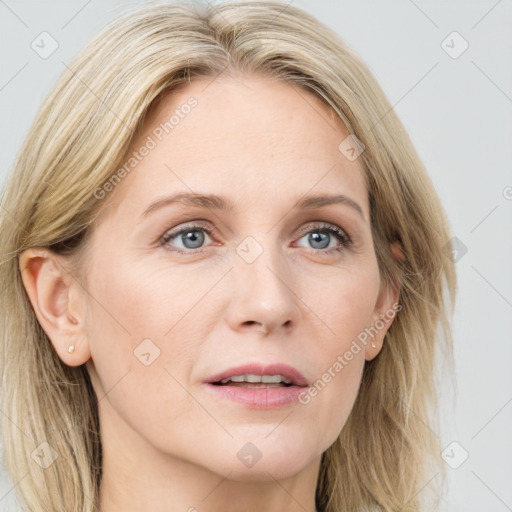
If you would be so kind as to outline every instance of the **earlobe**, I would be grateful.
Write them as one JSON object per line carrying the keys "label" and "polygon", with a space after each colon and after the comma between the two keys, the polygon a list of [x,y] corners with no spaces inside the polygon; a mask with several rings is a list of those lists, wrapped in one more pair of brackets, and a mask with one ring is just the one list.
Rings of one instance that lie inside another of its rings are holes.
{"label": "earlobe", "polygon": [[85,363],[90,357],[90,350],[84,332],[83,313],[79,308],[78,302],[70,299],[76,298],[76,283],[61,261],[59,255],[44,247],[33,247],[22,252],[19,258],[19,266],[24,286],[38,321],[50,339],[55,350],[62,361],[69,366],[76,366]]}
{"label": "earlobe", "polygon": [[381,307],[377,308],[372,316],[372,321],[371,325],[367,330],[369,334],[368,342],[366,346],[365,357],[368,361],[376,357],[380,352],[383,346],[384,339],[397,313],[399,305],[398,302],[399,294],[395,287],[389,285],[383,293],[386,295],[387,299],[383,302]]}

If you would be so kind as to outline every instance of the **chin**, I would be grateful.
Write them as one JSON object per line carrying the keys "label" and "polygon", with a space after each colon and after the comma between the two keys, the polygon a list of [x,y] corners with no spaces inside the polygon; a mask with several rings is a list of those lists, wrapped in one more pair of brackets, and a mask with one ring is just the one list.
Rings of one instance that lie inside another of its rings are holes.
{"label": "chin", "polygon": [[273,481],[292,477],[303,470],[321,456],[321,450],[316,451],[300,442],[293,443],[293,439],[282,443],[277,439],[272,440],[270,435],[267,439],[258,439],[253,443],[249,441],[241,443],[235,441],[236,449],[228,448],[215,455],[215,459],[210,459],[204,466],[218,474],[225,476],[229,475],[229,480],[244,482],[256,482]]}
{"label": "chin", "polygon": [[305,463],[297,464],[292,460],[284,460],[281,458],[267,458],[266,461],[261,460],[251,468],[245,467],[241,464],[226,461],[226,465],[222,465],[222,470],[219,474],[225,476],[229,474],[229,480],[241,482],[273,482],[276,480],[281,480],[293,477],[307,466]]}

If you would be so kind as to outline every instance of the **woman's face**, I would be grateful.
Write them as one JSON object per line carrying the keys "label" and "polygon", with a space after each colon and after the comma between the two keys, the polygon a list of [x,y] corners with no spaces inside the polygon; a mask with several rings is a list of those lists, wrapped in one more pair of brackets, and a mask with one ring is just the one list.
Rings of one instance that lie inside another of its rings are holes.
{"label": "woman's face", "polygon": [[[365,360],[376,356],[381,346],[379,336],[363,344],[361,336],[397,299],[381,287],[371,234],[370,213],[361,160],[338,148],[350,133],[313,94],[289,84],[260,77],[198,79],[167,96],[148,113],[142,130],[133,142],[122,179],[116,186],[102,188],[104,207],[90,234],[90,257],[86,262],[87,288],[83,343],[89,343],[91,359],[86,363],[98,395],[103,436],[119,446],[128,443],[133,450],[150,448],[154,453],[192,463],[236,480],[263,478],[267,471],[277,479],[292,475],[316,461],[339,435],[355,401]],[[227,375],[263,374],[290,376],[294,386],[237,383],[211,384],[227,371]],[[298,386],[298,372],[310,387],[320,379],[316,394]],[[348,197],[333,202],[317,198],[336,196]],[[230,369],[244,365],[256,365],[252,368]],[[297,375],[285,373],[292,366]]]}

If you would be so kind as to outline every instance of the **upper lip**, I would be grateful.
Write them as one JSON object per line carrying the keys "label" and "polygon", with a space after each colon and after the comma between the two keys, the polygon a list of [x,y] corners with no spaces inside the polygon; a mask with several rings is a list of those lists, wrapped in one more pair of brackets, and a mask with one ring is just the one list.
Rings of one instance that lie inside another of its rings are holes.
{"label": "upper lip", "polygon": [[239,375],[253,374],[254,375],[280,375],[292,381],[292,385],[303,386],[307,386],[308,382],[301,372],[292,366],[282,363],[264,364],[266,363],[249,363],[240,366],[232,367],[209,377],[204,381],[207,383],[214,383],[226,378]]}

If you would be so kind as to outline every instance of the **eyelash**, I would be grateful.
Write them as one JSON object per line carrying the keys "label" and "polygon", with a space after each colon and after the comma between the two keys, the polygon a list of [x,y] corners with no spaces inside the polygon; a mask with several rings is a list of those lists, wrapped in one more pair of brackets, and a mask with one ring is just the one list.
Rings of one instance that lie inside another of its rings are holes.
{"label": "eyelash", "polygon": [[[334,252],[341,252],[352,247],[352,240],[344,231],[335,225],[326,223],[320,223],[308,226],[307,230],[301,232],[299,239],[312,232],[319,232],[328,233],[334,236],[341,244],[337,246],[329,249],[320,249],[308,248],[312,251],[327,254]],[[212,239],[213,230],[209,229],[202,225],[196,224],[191,224],[183,227],[176,231],[167,232],[160,238],[159,245],[166,248],[171,240],[178,237],[183,234],[194,231],[203,231]],[[169,250],[184,254],[195,254],[201,252],[203,248],[184,250],[174,248]]]}

